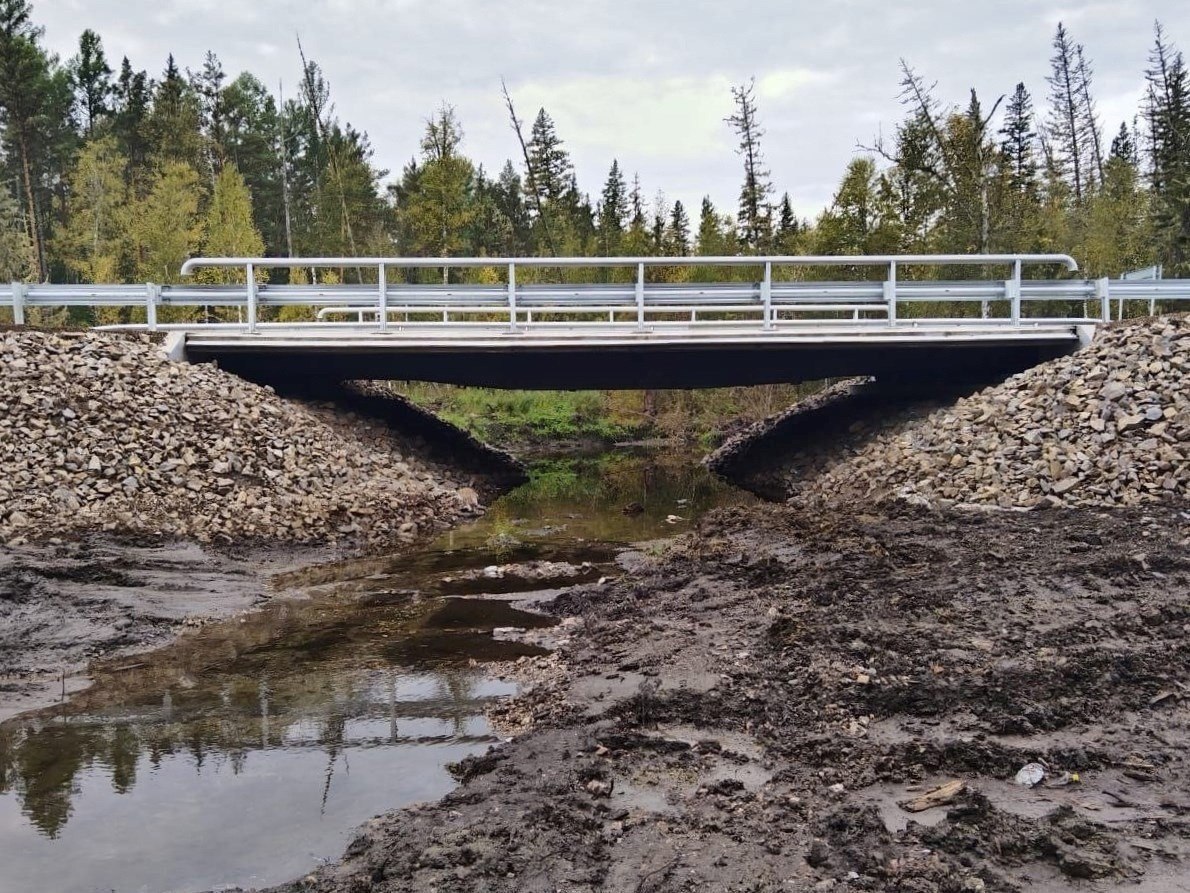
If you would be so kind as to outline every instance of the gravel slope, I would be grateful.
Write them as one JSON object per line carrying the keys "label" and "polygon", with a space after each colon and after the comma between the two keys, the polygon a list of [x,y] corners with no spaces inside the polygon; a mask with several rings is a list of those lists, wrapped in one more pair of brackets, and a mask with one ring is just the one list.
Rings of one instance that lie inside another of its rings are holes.
{"label": "gravel slope", "polygon": [[1077,353],[1045,363],[895,430],[880,434],[854,456],[819,474],[801,493],[812,499],[862,499],[875,502],[895,497],[1022,508],[1045,506],[1128,506],[1188,495],[1190,488],[1190,318],[1165,317],[1107,328],[1087,347]]}
{"label": "gravel slope", "polygon": [[478,510],[475,491],[442,481],[428,466],[401,451],[399,443],[357,420],[345,423],[210,366],[170,363],[150,340],[121,338],[95,333],[68,336],[28,330],[0,334],[0,374],[7,385],[0,399],[0,542],[15,543],[98,530],[119,534],[187,536],[202,541],[279,540],[291,543],[407,540]]}

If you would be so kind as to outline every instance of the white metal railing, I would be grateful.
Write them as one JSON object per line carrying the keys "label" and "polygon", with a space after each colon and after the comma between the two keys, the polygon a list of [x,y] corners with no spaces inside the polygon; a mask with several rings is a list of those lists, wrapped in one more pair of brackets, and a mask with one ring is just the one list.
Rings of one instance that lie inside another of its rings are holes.
{"label": "white metal railing", "polygon": [[[22,324],[30,307],[144,307],[146,328],[158,329],[158,311],[164,307],[235,307],[248,333],[281,324],[261,321],[261,309],[291,306],[316,307],[316,322],[285,323],[285,327],[363,327],[376,330],[502,322],[510,329],[593,326],[641,331],[704,325],[772,330],[842,321],[859,326],[1090,324],[1110,319],[1113,297],[1122,316],[1125,301],[1149,301],[1150,313],[1159,302],[1190,300],[1190,280],[1136,281],[1022,278],[1026,265],[1078,271],[1076,262],[1067,255],[1004,254],[996,255],[548,258],[199,258],[184,263],[183,276],[210,269],[237,270],[243,283],[228,285],[0,285],[0,307],[10,306],[16,323]],[[354,273],[359,282],[351,284],[265,285],[257,282],[259,271],[275,268],[302,270],[338,269]],[[1006,278],[938,280],[904,276],[936,267],[1003,268]],[[714,282],[650,281],[649,272],[658,268],[725,269],[729,278]],[[849,267],[880,271],[883,278],[857,281],[821,281],[804,278],[816,268]],[[449,271],[486,267],[495,283],[449,283]],[[979,304],[978,315],[926,316],[940,304]],[[577,282],[542,281],[550,271],[602,271]],[[406,282],[408,270],[440,270],[443,284]],[[203,322],[168,327],[201,328]],[[616,270],[630,271],[615,282]],[[330,322],[343,316],[354,322]]]}

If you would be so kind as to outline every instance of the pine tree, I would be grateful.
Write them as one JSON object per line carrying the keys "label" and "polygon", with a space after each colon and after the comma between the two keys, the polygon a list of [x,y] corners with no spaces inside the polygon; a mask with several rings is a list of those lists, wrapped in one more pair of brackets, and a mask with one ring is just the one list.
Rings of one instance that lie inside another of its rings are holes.
{"label": "pine tree", "polygon": [[755,96],[755,79],[746,84],[731,89],[736,112],[726,119],[739,139],[738,152],[744,160],[744,182],[740,192],[739,213],[740,241],[746,249],[757,251],[764,249],[771,243],[772,225],[770,199],[772,189],[768,171],[764,167],[760,142],[764,134],[757,116],[757,106]]}
{"label": "pine tree", "polygon": [[1011,187],[1018,192],[1028,192],[1037,188],[1036,142],[1037,134],[1034,128],[1034,117],[1032,99],[1024,83],[1018,83],[1005,111],[1004,123],[999,132],[1002,137],[1001,150],[1007,162]]}
{"label": "pine tree", "polygon": [[276,256],[290,255],[286,230],[285,189],[282,166],[285,162],[282,141],[282,130],[276,102],[262,82],[250,74],[243,73],[223,89],[221,99],[222,128],[221,145],[217,151],[220,158],[236,167],[252,195],[254,218],[264,241],[266,254]]}
{"label": "pine tree", "polygon": [[47,109],[51,88],[50,60],[38,44],[42,32],[31,23],[31,8],[27,0],[0,0],[0,124],[4,125],[6,141],[12,145],[19,165],[24,196],[24,210],[25,222],[33,249],[38,278],[46,278],[47,266],[42,235],[42,217],[36,195],[39,161],[35,156],[39,124]]}
{"label": "pine tree", "polygon": [[669,216],[669,206],[663,191],[659,190],[654,200],[653,217],[650,234],[650,254],[660,255],[664,253],[667,223]]}
{"label": "pine tree", "polygon": [[81,115],[85,134],[89,138],[93,136],[97,127],[111,114],[110,100],[114,90],[111,78],[113,72],[107,62],[100,37],[96,32],[88,29],[81,34],[78,54],[71,60],[69,68]]}

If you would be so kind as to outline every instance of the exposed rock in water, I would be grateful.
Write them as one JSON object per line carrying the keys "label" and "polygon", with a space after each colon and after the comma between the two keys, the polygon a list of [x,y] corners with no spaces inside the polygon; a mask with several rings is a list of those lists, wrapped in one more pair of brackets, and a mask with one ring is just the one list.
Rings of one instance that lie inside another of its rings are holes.
{"label": "exposed rock in water", "polygon": [[381,542],[407,540],[478,511],[476,492],[417,459],[388,428],[279,398],[271,389],[254,385],[211,366],[171,363],[148,338],[129,339],[95,333],[69,336],[31,331],[0,334],[0,370],[7,387],[0,399],[0,541],[13,542],[99,530],[120,534],[186,536],[203,541],[255,540]]}

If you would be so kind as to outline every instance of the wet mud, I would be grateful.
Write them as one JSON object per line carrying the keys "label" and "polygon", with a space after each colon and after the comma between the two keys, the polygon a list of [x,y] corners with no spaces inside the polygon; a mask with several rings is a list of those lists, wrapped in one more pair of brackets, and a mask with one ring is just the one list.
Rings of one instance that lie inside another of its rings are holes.
{"label": "wet mud", "polygon": [[523,694],[490,712],[515,737],[456,766],[460,786],[439,802],[391,813],[366,824],[341,860],[275,891],[569,891],[763,891],[847,889],[917,891],[1180,890],[1190,881],[1190,778],[1186,760],[1190,657],[1190,511],[1174,506],[1141,511],[949,512],[895,507],[881,516],[847,510],[810,518],[783,507],[712,512],[688,537],[617,578],[570,588],[545,608],[560,620],[558,651],[515,664]]}
{"label": "wet mud", "polygon": [[139,544],[95,539],[89,541],[0,549],[0,719],[62,700],[91,683],[86,669],[93,660],[132,653],[165,644],[187,628],[247,610],[267,600],[271,593],[270,574],[291,568],[321,553],[266,549],[211,551],[193,543],[174,542]]}

